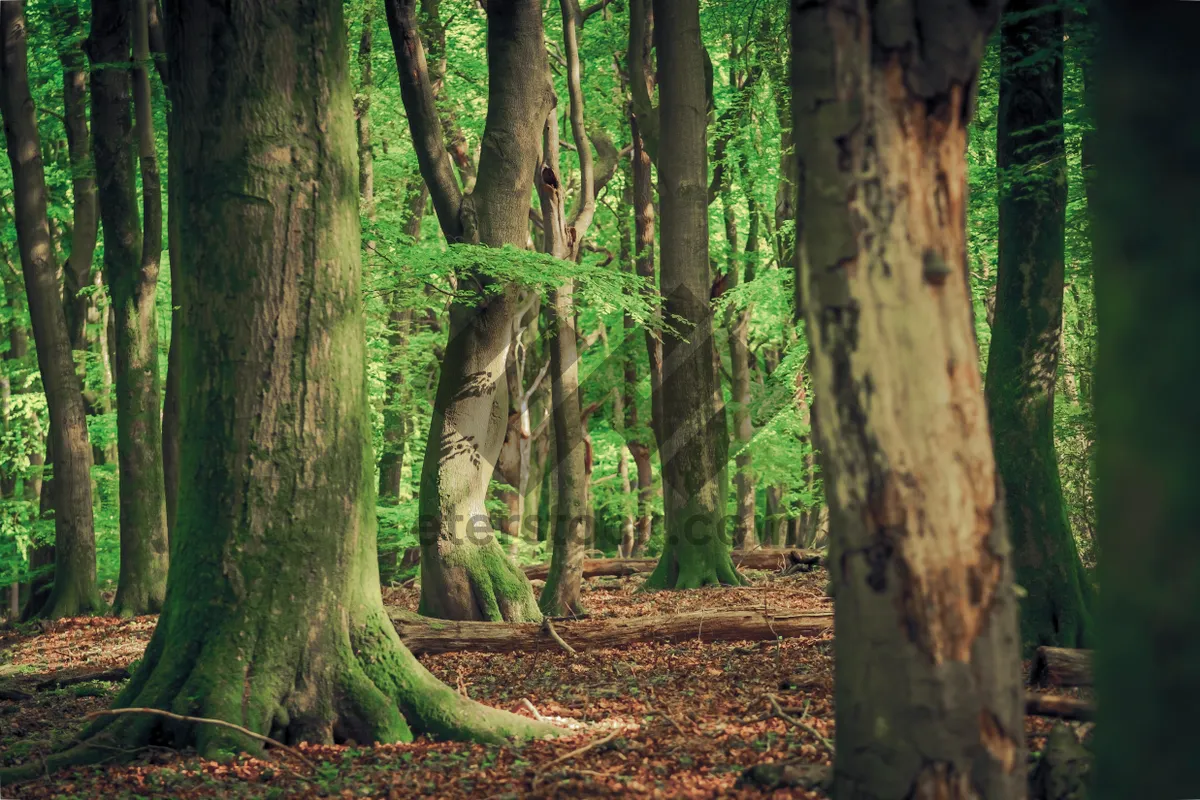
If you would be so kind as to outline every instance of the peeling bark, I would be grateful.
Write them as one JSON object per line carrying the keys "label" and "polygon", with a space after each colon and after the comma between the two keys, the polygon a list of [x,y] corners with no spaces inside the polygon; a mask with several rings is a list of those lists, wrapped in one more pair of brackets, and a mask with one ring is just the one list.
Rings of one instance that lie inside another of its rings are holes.
{"label": "peeling bark", "polygon": [[1018,636],[1009,547],[977,359],[966,266],[966,127],[970,115],[969,96],[987,37],[999,14],[999,2],[948,2],[932,7],[907,2],[876,7],[862,0],[797,1],[793,3],[793,110],[804,222],[798,246],[811,357],[817,431],[834,536],[828,561],[835,595],[837,749],[834,796],[861,798],[1018,798],[1025,784]]}

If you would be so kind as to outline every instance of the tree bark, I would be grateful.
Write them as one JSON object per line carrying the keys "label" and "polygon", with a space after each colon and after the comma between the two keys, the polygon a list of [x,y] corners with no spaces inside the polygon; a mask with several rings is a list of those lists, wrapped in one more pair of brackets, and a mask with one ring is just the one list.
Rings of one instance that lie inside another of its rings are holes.
{"label": "tree bark", "polygon": [[1042,686],[1092,686],[1092,652],[1085,650],[1042,646],[1035,651],[1030,673],[1030,684]]}
{"label": "tree bark", "polygon": [[985,384],[997,466],[1004,485],[1016,580],[1027,592],[1021,603],[1022,638],[1027,649],[1043,645],[1076,647],[1088,645],[1091,586],[1081,564],[1064,505],[1054,442],[1054,396],[1061,342],[1067,188],[1065,143],[1063,136],[1063,9],[1048,0],[1018,0],[1009,4],[1001,26],[1001,62],[997,163],[1000,174],[999,243],[996,301]]}
{"label": "tree bark", "polygon": [[[382,604],[375,553],[374,474],[367,396],[356,159],[347,40],[340,0],[305,0],[284,6],[269,0],[248,0],[229,7],[200,3],[172,4],[166,22],[172,76],[172,108],[183,178],[178,204],[184,221],[181,270],[183,454],[175,553],[166,605],[140,664],[115,706],[165,709],[231,722],[286,743],[403,742],[418,734],[496,743],[554,732],[546,724],[483,707],[434,679],[399,641]],[[84,732],[80,745],[40,762],[36,773],[65,764],[111,757],[111,747],[135,748],[149,743],[194,746],[205,759],[235,749],[260,751],[261,743],[215,726],[177,726],[152,716],[103,717]]]}
{"label": "tree bark", "polygon": [[[730,356],[731,392],[734,441],[738,449],[735,458],[736,469],[734,480],[736,503],[732,546],[741,549],[753,548],[757,544],[756,489],[749,446],[753,438],[753,427],[751,419],[749,327],[752,307],[748,304],[740,308],[729,306],[726,317]],[[737,248],[736,223],[727,187],[723,199],[726,233],[731,254],[728,265],[729,289],[754,280],[758,233],[758,208],[753,193],[753,182],[748,172],[745,176],[749,223],[743,264],[736,256]]]}
{"label": "tree bark", "polygon": [[359,161],[359,192],[363,214],[369,219],[374,219],[374,185],[373,152],[370,135],[370,107],[373,88],[372,65],[372,31],[375,3],[367,2],[363,6],[359,44],[357,56],[360,72],[359,88],[354,103]]}
{"label": "tree bark", "polygon": [[[419,522],[422,545],[422,613],[443,618],[522,621],[540,619],[532,589],[524,575],[511,564],[492,531],[484,508],[487,490],[503,440],[508,400],[504,369],[521,293],[516,285],[492,286],[484,275],[461,275],[459,281],[497,290],[474,300],[456,300],[450,308],[450,334],[444,355],[422,469]],[[404,103],[420,167],[446,239],[496,248],[506,244],[523,247],[528,239],[528,205],[535,169],[540,159],[540,135],[553,98],[545,57],[540,6],[535,0],[494,0],[488,4],[489,104],[477,179],[469,195],[460,192],[446,147],[417,25],[414,0],[388,0],[386,7]]]}
{"label": "tree bark", "polygon": [[[576,651],[618,648],[646,642],[660,644],[696,640],[707,642],[730,641],[775,641],[780,638],[811,637],[820,636],[832,630],[833,614],[826,612],[792,612],[764,613],[760,611],[706,611],[626,619],[592,619],[555,621],[555,632]],[[391,610],[392,621],[402,641],[416,655],[469,651],[502,652],[556,651],[562,648],[543,626],[536,623],[497,625],[479,622],[440,623],[411,613]]]}
{"label": "tree bark", "polygon": [[665,589],[743,583],[729,557],[729,539],[725,529],[726,465],[728,445],[725,411],[714,366],[713,314],[709,302],[711,281],[708,248],[708,230],[705,69],[697,0],[654,3],[656,44],[660,66],[660,124],[662,140],[672,144],[658,153],[659,194],[662,213],[660,282],[665,315],[676,329],[663,337],[663,438],[660,449],[666,519],[666,539],[660,565],[647,581],[648,588]]}
{"label": "tree bark", "polygon": [[1194,102],[1194,87],[1200,84],[1200,63],[1194,57],[1194,32],[1200,28],[1200,7],[1190,2],[1147,5],[1124,0],[1098,2],[1098,51],[1095,87],[1095,276],[1098,329],[1095,399],[1098,452],[1099,625],[1096,670],[1098,719],[1095,740],[1096,766],[1091,795],[1099,800],[1134,797],[1188,797],[1200,795],[1200,730],[1195,723],[1200,707],[1200,637],[1200,582],[1196,579],[1200,556],[1195,520],[1200,519],[1200,448],[1195,399],[1200,388],[1200,351],[1171,344],[1194,329],[1200,308],[1200,226],[1196,225],[1200,198],[1200,109]]}
{"label": "tree bark", "polygon": [[65,314],[61,303],[47,215],[47,194],[41,150],[28,81],[26,33],[22,2],[0,3],[0,29],[3,35],[3,72],[0,78],[0,111],[3,115],[8,153],[13,175],[14,216],[33,333],[50,419],[50,441],[54,451],[55,567],[54,588],[36,613],[47,618],[82,615],[102,608],[97,587],[90,467],[92,460],[80,380],[75,370]]}
{"label": "tree bark", "polygon": [[860,0],[792,3],[794,124],[804,219],[799,245],[807,333],[810,341],[817,432],[834,536],[829,559],[836,616],[836,747],[834,796],[861,798],[935,797],[1022,798],[1025,780],[1017,618],[1009,550],[979,371],[966,267],[966,143],[970,90],[1001,3],[958,0],[933,7],[903,3],[877,7]]}
{"label": "tree bark", "polygon": [[[123,617],[160,611],[165,594],[168,558],[166,514],[162,460],[157,324],[155,305],[162,240],[161,194],[152,126],[146,0],[94,0],[89,50],[92,61],[93,141],[102,220],[104,224],[104,268],[116,333],[116,384],[121,557],[120,574],[114,612]],[[134,165],[135,140],[142,175],[144,234],[139,223]],[[129,64],[132,39],[134,58],[133,72],[116,64]],[[136,130],[131,115],[131,84],[137,119]]]}

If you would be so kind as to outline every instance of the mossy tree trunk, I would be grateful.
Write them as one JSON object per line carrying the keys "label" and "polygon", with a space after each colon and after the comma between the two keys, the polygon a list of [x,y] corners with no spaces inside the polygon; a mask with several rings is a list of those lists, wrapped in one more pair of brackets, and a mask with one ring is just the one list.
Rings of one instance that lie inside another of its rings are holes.
{"label": "mossy tree trunk", "polygon": [[1200,351],[1191,345],[1200,315],[1200,136],[1200,107],[1195,102],[1195,87],[1200,84],[1200,61],[1195,58],[1195,32],[1200,29],[1200,6],[1187,2],[1155,4],[1108,0],[1097,4],[1099,50],[1094,88],[1095,115],[1095,278],[1099,342],[1095,397],[1099,466],[1099,598],[1095,670],[1098,716],[1095,741],[1096,765],[1090,796],[1099,799],[1200,797],[1200,728],[1195,723],[1200,707],[1200,579],[1200,538],[1196,534],[1200,510],[1200,430],[1195,409],[1200,386]]}
{"label": "mossy tree trunk", "polygon": [[834,536],[828,559],[834,591],[836,629],[836,751],[833,795],[857,798],[944,797],[1014,800],[1024,796],[1026,783],[1017,621],[1011,562],[980,377],[966,269],[966,144],[970,90],[1001,3],[960,0],[931,7],[906,3],[877,8],[863,0],[793,1],[792,100],[804,224],[799,246],[807,333],[810,339],[817,431]]}
{"label": "mossy tree trunk", "polygon": [[3,70],[0,74],[0,104],[13,180],[14,218],[35,346],[50,418],[50,449],[54,451],[55,571],[54,586],[44,603],[33,612],[48,618],[74,616],[102,609],[96,582],[96,566],[90,469],[92,461],[81,382],[75,370],[64,310],[61,300],[47,214],[47,195],[41,147],[35,120],[35,108],[28,81],[24,4],[20,2],[0,3],[0,28]]}
{"label": "mossy tree trunk", "polygon": [[709,263],[705,69],[697,0],[654,3],[655,37],[660,69],[660,104],[658,111],[661,138],[672,146],[660,148],[657,160],[662,219],[660,281],[664,313],[676,329],[663,337],[663,415],[660,454],[667,528],[665,546],[658,566],[645,583],[647,588],[668,589],[743,582],[733,566],[725,524],[728,438],[724,408],[714,364],[713,315],[709,301],[711,280]]}
{"label": "mossy tree trunk", "polygon": [[[166,25],[172,63],[172,117],[183,175],[178,204],[184,221],[181,265],[182,465],[176,537],[166,604],[140,666],[115,702],[118,707],[148,707],[228,721],[287,742],[403,742],[416,734],[496,742],[553,732],[546,724],[483,707],[436,680],[400,642],[381,602],[375,550],[374,474],[367,395],[356,158],[346,36],[341,0],[301,0],[283,7],[271,0],[246,0],[231,7],[186,2],[169,7]],[[260,750],[261,745],[218,726],[175,724],[153,715],[105,717],[86,730],[80,746],[38,764],[38,771],[151,743],[195,747],[206,758],[234,749]]]}
{"label": "mossy tree trunk", "polygon": [[[450,307],[449,339],[444,353],[421,475],[418,523],[422,548],[421,612],[442,618],[527,621],[541,618],[528,578],[509,561],[490,526],[484,502],[503,440],[508,402],[504,369],[512,339],[514,317],[521,312],[522,292],[516,285],[494,286],[485,275],[458,276],[493,291],[477,299],[457,300]],[[487,38],[489,103],[475,188],[464,194],[456,179],[444,135],[417,24],[415,0],[387,0],[386,9],[403,99],[418,161],[446,239],[492,247],[526,245],[528,238],[528,212],[534,172],[539,161],[541,130],[554,98],[545,54],[540,5],[536,0],[494,0],[487,5]]]}
{"label": "mossy tree trunk", "polygon": [[1028,649],[1042,645],[1084,648],[1088,643],[1090,584],[1080,562],[1064,504],[1054,442],[1054,395],[1060,357],[1064,272],[1067,187],[1063,113],[1063,51],[1064,17],[1061,6],[1047,0],[1019,0],[1009,4],[1002,20],[997,163],[1001,178],[999,197],[999,251],[996,298],[986,376],[986,391],[997,464],[1004,486],[1016,579],[1027,594],[1020,602],[1023,641]]}
{"label": "mossy tree trunk", "polygon": [[[165,595],[168,557],[166,512],[162,461],[157,322],[155,306],[162,239],[161,195],[153,133],[148,61],[147,0],[94,0],[89,50],[92,61],[93,139],[101,214],[104,225],[104,270],[116,330],[116,382],[121,561],[114,611],[121,616],[159,612]],[[139,221],[134,153],[138,153],[142,176],[144,232]],[[134,57],[133,70],[119,65],[130,64],[131,45]],[[130,107],[136,106],[136,130]]]}

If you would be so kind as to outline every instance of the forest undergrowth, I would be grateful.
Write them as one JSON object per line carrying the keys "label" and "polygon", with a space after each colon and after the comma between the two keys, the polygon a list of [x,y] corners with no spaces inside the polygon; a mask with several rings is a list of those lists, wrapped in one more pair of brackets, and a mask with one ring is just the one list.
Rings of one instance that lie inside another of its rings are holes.
{"label": "forest undergrowth", "polygon": [[[833,638],[829,635],[764,642],[703,642],[696,640],[642,644],[620,649],[491,654],[471,651],[421,657],[438,678],[477,700],[525,715],[541,714],[570,729],[569,735],[513,748],[419,739],[409,744],[362,746],[299,746],[302,757],[270,747],[259,757],[245,756],[223,763],[158,748],[113,753],[113,763],[62,772],[18,787],[0,787],[3,798],[134,798],[158,795],[182,798],[436,797],[440,798],[601,797],[723,798],[776,797],[822,798],[823,792],[783,788],[768,791],[740,780],[746,768],[769,762],[830,764],[830,753],[812,732],[833,740]],[[46,683],[127,668],[140,656],[155,626],[154,616],[128,620],[92,616],[6,630],[0,642],[0,768],[38,760],[73,739],[87,714],[107,709],[123,683],[98,679],[54,689]],[[819,570],[785,576],[749,571],[750,586],[655,593],[637,592],[644,576],[590,579],[584,582],[584,601],[592,618],[622,618],[705,610],[829,611],[832,605],[824,592],[827,574]],[[1041,749],[1052,723],[1043,717],[1026,717],[1026,735],[1031,753]],[[384,591],[388,606],[415,611],[420,589],[411,586]],[[773,698],[783,713],[812,730],[803,730],[778,715]],[[1071,723],[1076,735],[1085,736],[1090,723]]]}

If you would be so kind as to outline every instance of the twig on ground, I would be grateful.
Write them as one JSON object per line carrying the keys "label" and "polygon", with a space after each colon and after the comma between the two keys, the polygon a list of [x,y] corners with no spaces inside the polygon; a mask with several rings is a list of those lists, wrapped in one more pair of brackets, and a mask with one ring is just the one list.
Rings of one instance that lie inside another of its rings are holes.
{"label": "twig on ground", "polygon": [[316,765],[298,750],[269,737],[256,733],[241,726],[221,720],[181,715],[154,708],[133,707],[129,708],[109,709],[90,713],[84,718],[89,720],[104,716],[139,713],[156,715],[177,721],[198,724],[208,724],[228,728],[251,738],[276,747],[291,754],[315,771]]}
{"label": "twig on ground", "polygon": [[773,694],[767,694],[766,697],[775,715],[813,736],[832,757],[834,753],[834,744],[810,725],[792,716],[786,712]]}
{"label": "twig on ground", "polygon": [[578,655],[576,650],[572,647],[558,634],[549,618],[544,618],[543,628],[555,642],[573,657]]}
{"label": "twig on ground", "polygon": [[532,782],[532,788],[536,789],[543,779],[545,775],[554,766],[605,744],[611,741],[618,735],[619,731],[615,730],[602,738],[593,741],[584,746],[555,759],[547,764],[534,778]]}
{"label": "twig on ground", "polygon": [[528,698],[522,698],[521,703],[525,708],[531,712],[536,720],[541,721],[545,721],[546,717],[540,713]]}

